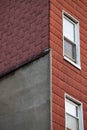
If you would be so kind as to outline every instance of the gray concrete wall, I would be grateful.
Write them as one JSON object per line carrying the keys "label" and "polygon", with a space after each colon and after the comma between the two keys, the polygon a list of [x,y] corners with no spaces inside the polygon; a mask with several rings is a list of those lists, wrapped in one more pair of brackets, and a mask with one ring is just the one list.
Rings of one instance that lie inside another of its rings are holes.
{"label": "gray concrete wall", "polygon": [[0,130],[50,130],[50,83],[49,60],[49,55],[47,55],[43,57],[21,68],[13,73],[12,73],[0,80]]}

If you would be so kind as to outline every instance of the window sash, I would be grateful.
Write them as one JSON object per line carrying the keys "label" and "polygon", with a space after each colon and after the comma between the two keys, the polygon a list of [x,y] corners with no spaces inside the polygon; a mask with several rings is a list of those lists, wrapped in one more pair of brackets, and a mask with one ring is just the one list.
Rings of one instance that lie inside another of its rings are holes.
{"label": "window sash", "polygon": [[[71,19],[64,15],[64,18],[63,18],[63,33],[65,37],[66,37],[71,40],[72,42],[75,42],[77,40],[75,39],[75,33],[76,33],[76,23],[74,22]],[[71,25],[70,25],[71,24]],[[70,26],[71,26],[71,27]],[[71,29],[70,29],[71,28]]]}
{"label": "window sash", "polygon": [[66,130],[79,130],[79,118],[76,118],[71,115],[66,113]]}
{"label": "window sash", "polygon": [[76,119],[80,119],[78,118],[80,117],[72,115],[67,112],[66,111],[66,115],[68,115]]}
{"label": "window sash", "polygon": [[65,104],[65,108],[66,108],[65,112],[69,115],[73,116],[71,117],[79,118],[79,108],[78,104],[75,103],[67,99],[66,98]]}
{"label": "window sash", "polygon": [[70,40],[66,37],[64,35],[64,56],[65,56],[71,60],[76,63],[76,44]]}

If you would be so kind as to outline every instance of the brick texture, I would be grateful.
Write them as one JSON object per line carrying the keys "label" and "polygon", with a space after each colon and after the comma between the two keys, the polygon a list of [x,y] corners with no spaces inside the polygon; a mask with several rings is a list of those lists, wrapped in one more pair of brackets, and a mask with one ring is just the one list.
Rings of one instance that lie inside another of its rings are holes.
{"label": "brick texture", "polygon": [[[87,19],[86,14],[87,16],[87,1],[85,0],[76,0],[78,1],[72,0],[50,0],[50,46],[52,49],[52,124],[53,130],[65,130],[65,111],[64,94],[67,93],[83,103],[83,108],[84,126],[84,130],[87,130],[87,22],[86,24]],[[81,70],[78,69],[63,59],[63,49],[62,22],[62,10],[64,10],[70,14],[80,22],[80,47],[81,65]]]}
{"label": "brick texture", "polygon": [[16,66],[28,60],[30,60],[34,57],[38,55],[43,51],[48,48],[49,44],[48,46],[48,24],[49,18],[48,20],[49,12],[49,4],[48,0],[43,0],[45,1],[39,0],[0,0],[0,74]]}

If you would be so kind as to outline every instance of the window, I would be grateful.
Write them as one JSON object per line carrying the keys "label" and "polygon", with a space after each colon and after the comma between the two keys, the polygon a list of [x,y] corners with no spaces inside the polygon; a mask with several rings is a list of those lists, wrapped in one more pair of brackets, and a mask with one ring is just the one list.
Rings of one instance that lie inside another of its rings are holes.
{"label": "window", "polygon": [[69,96],[66,96],[65,101],[65,110],[66,124],[66,130],[83,130],[83,121],[82,123],[83,118],[82,113],[82,104],[78,101],[74,99]]}
{"label": "window", "polygon": [[64,59],[65,59],[71,63],[79,68],[80,68],[80,50],[79,35],[79,24],[77,20],[73,18],[69,15],[67,13],[63,12],[63,51]]}

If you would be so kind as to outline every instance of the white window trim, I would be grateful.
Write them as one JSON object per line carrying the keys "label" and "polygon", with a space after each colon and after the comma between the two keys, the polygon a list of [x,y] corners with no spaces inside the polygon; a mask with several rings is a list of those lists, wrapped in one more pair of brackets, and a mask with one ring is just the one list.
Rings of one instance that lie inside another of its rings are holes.
{"label": "white window trim", "polygon": [[[77,33],[76,46],[76,58],[77,62],[76,63],[74,62],[64,55],[64,33],[62,28],[63,36],[63,56],[65,60],[69,62],[69,63],[73,65],[77,68],[81,70],[80,56],[80,35],[79,31],[80,33],[79,29],[80,31],[79,26],[79,21],[77,20],[69,14],[67,13],[63,10],[62,13],[62,26],[63,24],[63,20],[64,16],[68,17],[71,19],[69,20],[73,22],[77,24],[76,25],[75,27],[77,28],[75,32],[76,33]],[[78,32],[76,32],[76,31],[77,31]]]}
{"label": "white window trim", "polygon": [[[66,102],[66,99],[70,100],[72,102],[73,102],[79,106],[79,130],[84,130],[83,119],[83,106],[82,102],[79,101],[66,93],[65,93],[64,97]],[[65,130],[66,130],[66,106],[65,108]]]}

